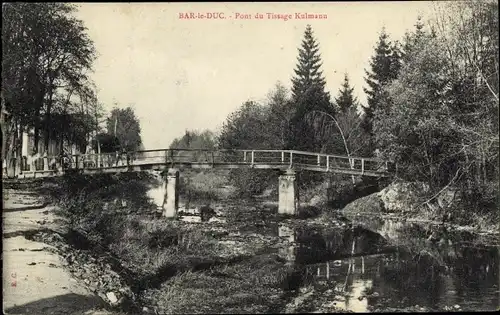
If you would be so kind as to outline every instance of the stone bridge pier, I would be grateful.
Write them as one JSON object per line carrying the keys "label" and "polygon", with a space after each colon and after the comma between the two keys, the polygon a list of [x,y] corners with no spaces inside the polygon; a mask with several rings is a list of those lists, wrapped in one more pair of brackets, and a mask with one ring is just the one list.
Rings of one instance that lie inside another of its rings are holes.
{"label": "stone bridge pier", "polygon": [[295,170],[291,169],[287,169],[284,174],[279,176],[279,188],[278,213],[281,214],[296,215],[298,211],[299,203],[299,194],[298,187]]}
{"label": "stone bridge pier", "polygon": [[165,192],[163,206],[163,217],[173,217],[177,216],[177,213],[179,205],[179,170],[172,168],[173,169],[168,169],[165,180],[164,179],[163,185],[165,186],[164,190]]}

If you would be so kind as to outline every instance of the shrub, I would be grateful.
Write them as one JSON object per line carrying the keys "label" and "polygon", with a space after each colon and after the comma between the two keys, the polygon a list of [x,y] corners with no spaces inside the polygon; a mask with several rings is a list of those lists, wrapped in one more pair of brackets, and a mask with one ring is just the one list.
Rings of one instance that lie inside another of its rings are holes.
{"label": "shrub", "polygon": [[231,170],[229,177],[230,183],[235,186],[237,190],[237,194],[244,197],[249,197],[254,195],[261,194],[266,188],[270,187],[273,183],[278,181],[279,171],[275,170],[247,169],[243,169],[239,170]]}

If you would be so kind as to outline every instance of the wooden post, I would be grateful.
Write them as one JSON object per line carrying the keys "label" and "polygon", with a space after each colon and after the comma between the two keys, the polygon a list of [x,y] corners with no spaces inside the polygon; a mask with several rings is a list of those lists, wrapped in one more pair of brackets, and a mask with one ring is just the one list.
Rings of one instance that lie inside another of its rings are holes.
{"label": "wooden post", "polygon": [[330,157],[328,155],[326,158],[326,171],[329,171],[329,161]]}
{"label": "wooden post", "polygon": [[253,167],[254,163],[254,151],[251,151],[251,164]]}
{"label": "wooden post", "polygon": [[62,155],[59,159],[58,168],[58,172],[63,173],[65,171],[64,168],[64,158]]}
{"label": "wooden post", "polygon": [[247,160],[247,151],[242,152],[244,153],[244,162],[248,161]]}
{"label": "wooden post", "polygon": [[101,148],[100,143],[101,142],[97,141],[97,148],[98,150],[96,160],[97,160],[96,163],[97,164],[96,167],[99,168],[100,168],[101,164],[100,153],[101,155]]}
{"label": "wooden post", "polygon": [[32,172],[36,171],[36,158],[32,157],[34,156],[32,154],[31,159],[30,171],[34,171]]}
{"label": "wooden post", "polygon": [[292,168],[293,164],[293,154],[294,153],[290,152],[290,162],[289,167]]}
{"label": "wooden post", "polygon": [[362,176],[364,173],[364,164],[365,160],[363,159],[361,159],[361,164],[362,172]]}
{"label": "wooden post", "polygon": [[285,154],[283,150],[281,153],[281,162],[284,163],[284,160]]}
{"label": "wooden post", "polygon": [[320,155],[318,155],[317,158],[317,165],[319,168],[320,164]]}
{"label": "wooden post", "polygon": [[49,164],[48,155],[47,151],[45,151],[43,156],[44,166],[44,171],[48,171],[49,169]]}
{"label": "wooden post", "polygon": [[328,260],[326,263],[326,277],[328,281],[330,277],[330,268]]}

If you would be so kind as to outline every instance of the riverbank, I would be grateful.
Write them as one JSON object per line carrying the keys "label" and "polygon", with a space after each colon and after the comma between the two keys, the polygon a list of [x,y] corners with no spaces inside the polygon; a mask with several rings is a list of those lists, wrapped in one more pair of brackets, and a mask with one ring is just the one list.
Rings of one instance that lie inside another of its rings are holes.
{"label": "riverbank", "polygon": [[422,226],[439,226],[455,232],[466,232],[489,239],[498,239],[500,235],[500,214],[493,208],[472,209],[466,207],[465,202],[456,192],[445,191],[441,194],[430,200],[425,185],[417,183],[406,183],[396,182],[378,192],[355,200],[342,209],[342,213],[348,218],[354,220],[358,217],[370,217],[375,221],[383,221],[390,220],[418,224]]}
{"label": "riverbank", "polygon": [[58,231],[62,233],[61,226],[56,219],[53,212],[54,208],[46,204],[43,199],[33,191],[3,189],[3,208],[2,212],[3,230],[3,307],[4,314],[76,314],[103,315],[118,315],[123,313],[110,311],[103,300],[91,292],[81,283],[77,281],[65,267],[64,259],[59,253],[58,249],[47,242],[34,240],[33,236],[44,231]]}
{"label": "riverbank", "polygon": [[[146,192],[148,179],[132,177],[108,176],[87,178],[64,178],[60,183],[35,185],[31,188],[59,203],[58,215],[67,232],[50,229],[33,233],[28,237],[53,245],[65,259],[64,268],[104,302],[118,310],[132,314],[201,313],[256,313],[373,311],[396,310],[411,311],[448,310],[456,305],[467,309],[467,303],[495,304],[494,270],[498,268],[498,255],[481,249],[468,249],[465,244],[470,238],[458,239],[448,234],[440,235],[438,243],[428,242],[428,231],[412,225],[384,222],[378,227],[359,228],[365,224],[358,215],[349,221],[340,211],[317,205],[306,211],[310,215],[296,218],[284,217],[277,214],[277,204],[264,196],[247,200],[231,198],[221,187],[217,187],[220,193],[216,200],[190,198],[189,208],[212,207],[216,216],[203,223],[197,214],[191,215],[183,203],[179,220],[164,219],[150,203],[144,203],[143,196],[123,193],[116,197],[115,191],[131,191]],[[432,285],[452,288],[456,281],[466,281],[462,292],[469,292],[464,296],[455,294],[447,298],[440,292],[418,295],[407,286],[428,287]],[[464,274],[480,275],[488,279],[478,298],[472,296],[476,289],[468,284],[469,278],[462,280]],[[429,280],[421,281],[423,270],[433,270]],[[434,303],[435,297],[443,296],[444,302]],[[211,181],[222,187],[224,181]],[[208,186],[203,186],[204,191],[211,191]],[[396,239],[398,247],[390,243]]]}

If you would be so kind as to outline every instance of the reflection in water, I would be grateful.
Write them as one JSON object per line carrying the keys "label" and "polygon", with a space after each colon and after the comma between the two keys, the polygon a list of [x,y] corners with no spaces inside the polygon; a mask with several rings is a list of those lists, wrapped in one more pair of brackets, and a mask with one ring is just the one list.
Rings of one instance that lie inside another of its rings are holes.
{"label": "reflection in water", "polygon": [[285,225],[278,225],[278,236],[289,244],[279,247],[279,255],[284,258],[287,262],[292,263],[296,263],[296,251],[297,253],[296,235],[295,230]]}
{"label": "reflection in water", "polygon": [[377,234],[359,227],[350,228],[345,230],[341,229],[322,230],[312,229],[307,227],[293,228],[286,225],[282,224],[278,226],[278,234],[287,244],[280,248],[280,253],[283,253],[283,258],[287,257],[285,253],[289,255],[293,252],[294,255],[287,258],[287,260],[294,259],[297,264],[307,264],[354,256],[379,253],[390,249],[385,240]]}
{"label": "reflection in water", "polygon": [[[305,275],[300,278],[304,286],[304,279],[312,280],[317,292],[322,294],[317,300],[327,299],[327,304],[347,310],[358,312],[372,311],[376,309],[403,308],[418,305],[429,310],[442,310],[447,306],[459,305],[461,310],[495,310],[499,304],[499,251],[498,247],[480,248],[468,247],[454,240],[445,239],[437,243],[428,243],[424,248],[422,242],[405,243],[405,247],[391,248],[386,241],[377,234],[358,228],[343,230],[292,228],[282,226],[277,233],[288,241],[280,250],[280,254],[295,266],[296,274],[301,268]],[[386,235],[392,235],[402,240],[402,235],[388,229]],[[397,229],[403,228],[397,223]]]}
{"label": "reflection in water", "polygon": [[163,203],[165,195],[165,184],[162,179],[160,175],[160,172],[153,172],[155,180],[155,182],[149,189],[146,194],[147,194],[148,199],[149,197],[157,207],[161,207]]}
{"label": "reflection in water", "polygon": [[350,285],[350,289],[346,295],[342,296],[335,301],[335,306],[342,309],[355,312],[368,312],[368,302],[366,298],[359,298],[372,288],[372,280],[355,279]]}

